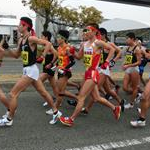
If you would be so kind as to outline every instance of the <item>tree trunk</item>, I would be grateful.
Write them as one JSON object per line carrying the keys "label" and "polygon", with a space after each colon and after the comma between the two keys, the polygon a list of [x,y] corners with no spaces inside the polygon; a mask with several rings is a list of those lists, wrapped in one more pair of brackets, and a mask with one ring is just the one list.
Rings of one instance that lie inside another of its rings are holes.
{"label": "tree trunk", "polygon": [[49,16],[49,12],[46,11],[45,14],[46,18],[45,16],[45,22],[43,26],[43,30],[46,31],[47,31],[47,30],[49,26],[50,19]]}

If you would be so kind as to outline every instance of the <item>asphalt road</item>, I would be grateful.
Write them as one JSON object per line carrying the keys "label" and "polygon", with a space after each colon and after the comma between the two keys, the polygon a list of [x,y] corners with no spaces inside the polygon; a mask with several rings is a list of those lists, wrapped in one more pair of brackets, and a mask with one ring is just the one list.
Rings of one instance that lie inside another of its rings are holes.
{"label": "asphalt road", "polygon": [[[19,98],[19,104],[13,126],[10,128],[0,128],[0,149],[7,150],[67,150],[106,150],[110,149],[125,150],[149,150],[150,144],[150,116],[148,113],[147,122],[147,127],[140,129],[135,129],[131,127],[129,123],[131,119],[133,119],[137,117],[136,107],[123,113],[119,121],[115,120],[111,111],[107,108],[101,105],[95,104],[93,108],[88,116],[80,115],[75,122],[75,126],[71,128],[65,127],[59,122],[55,125],[51,125],[47,122],[53,117],[45,115],[45,111],[49,108],[42,108],[42,98],[34,90],[29,89],[21,94]],[[6,58],[1,69],[0,74],[22,74],[22,67],[21,60],[10,59]],[[64,100],[61,110],[65,116],[71,114],[74,108],[70,106]],[[74,72],[83,72],[84,68],[81,62],[77,62],[77,66],[74,67]],[[0,116],[4,114],[5,110],[4,106],[0,102]],[[120,65],[122,60],[120,60],[114,69],[114,71],[120,70]],[[129,97],[125,95],[125,93],[120,92],[120,95],[124,98],[129,99]],[[10,90],[11,86],[4,87],[4,91],[7,92]],[[147,66],[146,71],[150,70]],[[42,68],[39,64],[40,70],[42,70]],[[49,88],[47,89],[51,92]]]}
{"label": "asphalt road", "polygon": [[[22,74],[22,63],[20,58],[18,59],[9,58],[5,58],[3,63],[0,69],[0,75],[3,74]],[[76,64],[73,67],[73,73],[77,73],[84,72],[85,69],[83,63],[82,59],[81,61],[76,60]],[[123,61],[123,59],[120,59],[116,64],[113,69],[113,73],[114,72],[122,71],[121,66],[121,65]],[[148,64],[145,68],[145,72],[149,72],[149,66]],[[42,71],[42,65],[40,64],[38,64],[40,71]]]}
{"label": "asphalt road", "polygon": [[[134,109],[123,112],[119,121],[115,120],[112,113],[110,109],[96,103],[87,117],[82,114],[76,119],[75,124],[72,128],[66,127],[59,122],[55,125],[51,125],[48,123],[52,116],[48,116],[44,113],[48,108],[41,107],[43,102],[41,98],[38,93],[32,89],[27,92],[23,92],[19,98],[19,104],[16,115],[14,119],[13,127],[4,127],[0,128],[0,149],[5,150],[67,150],[65,149],[74,150],[105,150],[109,149],[116,150],[149,150],[150,144],[150,114],[148,114],[147,119],[147,126],[143,128],[137,129],[132,128],[129,123],[131,119],[137,118],[136,106]],[[61,108],[63,115],[67,116],[71,114],[74,109],[75,108],[70,106],[64,101]],[[0,115],[4,115],[5,111],[4,105],[0,104]],[[124,98],[128,99],[130,98],[121,91],[120,94]],[[117,143],[119,142],[122,147],[117,148]],[[116,102],[112,101],[114,103]]]}

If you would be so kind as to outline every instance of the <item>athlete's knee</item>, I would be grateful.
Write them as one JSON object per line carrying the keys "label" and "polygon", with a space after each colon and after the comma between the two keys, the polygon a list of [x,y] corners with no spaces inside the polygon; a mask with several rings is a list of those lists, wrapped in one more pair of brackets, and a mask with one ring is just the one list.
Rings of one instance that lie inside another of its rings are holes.
{"label": "athlete's knee", "polygon": [[81,102],[85,100],[85,96],[84,95],[80,95],[80,93],[77,97],[78,102]]}

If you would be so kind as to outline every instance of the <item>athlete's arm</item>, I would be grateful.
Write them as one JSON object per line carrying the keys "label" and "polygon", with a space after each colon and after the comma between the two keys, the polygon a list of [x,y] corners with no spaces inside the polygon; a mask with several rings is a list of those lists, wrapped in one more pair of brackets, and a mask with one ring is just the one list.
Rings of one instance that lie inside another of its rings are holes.
{"label": "athlete's arm", "polygon": [[83,52],[83,46],[84,48],[83,44],[83,42],[80,47],[79,52],[75,52],[74,57],[79,60],[82,59],[84,53]]}
{"label": "athlete's arm", "polygon": [[20,57],[21,55],[20,45],[22,40],[22,38],[20,38],[18,44],[17,48],[15,49],[9,49],[5,50],[4,55],[4,56],[9,57],[16,58],[16,59]]}
{"label": "athlete's arm", "polygon": [[96,42],[96,46],[98,47],[102,47],[106,48],[109,52],[108,56],[106,60],[108,62],[109,62],[111,58],[112,58],[115,51],[115,49],[109,44],[101,40],[100,40]]}
{"label": "athlete's arm", "polygon": [[65,68],[65,69],[69,69],[75,64],[75,60],[73,56],[69,51],[69,46],[67,52],[67,53],[69,57],[70,62]]}
{"label": "athlete's arm", "polygon": [[116,62],[119,58],[120,60],[121,54],[121,49],[113,43],[110,43],[110,45],[116,50],[114,51],[118,54],[114,57],[116,58],[112,58],[114,59],[112,60]]}
{"label": "athlete's arm", "polygon": [[48,41],[46,40],[40,39],[34,36],[30,36],[29,39],[28,39],[31,44],[35,44],[44,45],[44,50],[42,55],[44,56],[42,57],[45,57],[47,53],[48,53],[50,48],[52,48],[52,44]]}
{"label": "athlete's arm", "polygon": [[150,59],[150,53],[146,51],[141,51],[143,52],[145,57],[148,59]]}
{"label": "athlete's arm", "polygon": [[52,64],[55,63],[58,57],[58,53],[53,46],[54,45],[51,45],[50,50],[53,55],[53,58],[51,62]]}

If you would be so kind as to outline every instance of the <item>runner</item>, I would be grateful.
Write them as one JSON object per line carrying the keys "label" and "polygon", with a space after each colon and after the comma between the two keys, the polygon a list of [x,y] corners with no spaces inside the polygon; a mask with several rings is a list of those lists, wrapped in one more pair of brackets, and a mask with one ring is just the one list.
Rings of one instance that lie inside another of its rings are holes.
{"label": "runner", "polygon": [[69,31],[65,30],[60,30],[58,33],[57,38],[58,46],[59,44],[58,51],[58,61],[57,65],[58,71],[58,78],[57,85],[60,85],[58,86],[59,94],[56,100],[56,107],[59,108],[61,103],[62,103],[64,92],[65,94],[65,90],[67,85],[68,79],[70,79],[72,75],[71,71],[71,67],[75,64],[75,61],[71,51],[72,49],[72,48],[68,43],[67,45],[67,41],[69,37]]}
{"label": "runner", "polygon": [[[150,60],[145,57],[146,49],[143,45],[142,47],[142,39],[141,41],[139,37],[138,36],[136,42],[139,47],[141,50],[142,57],[141,60],[141,64],[139,66],[139,73],[141,82],[143,85],[144,87],[146,84],[143,78],[144,69],[147,64],[149,61]],[[141,90],[140,90],[141,92],[143,91]]]}
{"label": "runner", "polygon": [[[109,40],[108,36],[107,35],[107,30],[104,28],[100,28],[99,30],[101,34],[101,40],[107,43],[112,46],[115,50],[116,54],[117,55],[112,58],[111,56],[113,55],[114,51],[110,51],[108,48],[108,50],[105,48],[102,49],[100,65],[99,69],[100,77],[100,81],[98,85],[101,93],[105,95],[105,92],[107,93],[106,95],[110,95],[115,99],[116,99],[120,106],[121,106],[122,110],[123,112],[124,110],[124,100],[120,98],[117,94],[110,86],[110,81],[109,81],[111,77],[110,74],[110,69],[108,65],[106,69],[102,67],[104,66],[103,65],[108,58],[111,58],[110,65],[111,63],[111,67],[113,67],[114,66],[116,61],[120,58],[121,54],[120,50],[114,43],[110,43]],[[89,101],[89,102],[86,107],[82,109],[82,111],[84,114],[88,114],[88,113],[90,109],[93,105],[94,101],[91,97]],[[104,90],[100,88],[104,88],[105,91],[103,91]],[[104,97],[107,98],[109,97]]]}
{"label": "runner", "polygon": [[[55,75],[54,77],[55,73],[55,69],[50,69],[53,68],[55,61],[56,63],[57,57],[57,51],[53,50],[55,51],[53,51],[50,49],[48,53],[46,55],[44,61],[41,57],[37,58],[37,63],[42,63],[43,65],[43,72],[41,73],[39,78],[40,78],[42,82],[44,82],[48,79],[49,82],[52,88],[53,92],[56,98],[58,95],[58,88],[56,82]],[[42,34],[41,39],[46,40],[50,42],[51,40],[51,36],[52,36],[50,32],[48,31],[43,31]],[[46,102],[42,105],[45,106],[49,104]],[[44,50],[44,46],[43,48],[40,50]]]}
{"label": "runner", "polygon": [[61,112],[59,112],[53,103],[53,100],[51,96],[45,89],[43,84],[39,78],[39,71],[36,65],[36,56],[37,44],[45,45],[45,49],[43,53],[43,60],[50,47],[53,52],[53,48],[51,44],[47,41],[38,38],[34,36],[34,32],[32,28],[32,21],[30,18],[26,17],[22,17],[20,20],[20,24],[19,25],[18,30],[22,36],[21,37],[18,46],[16,50],[10,50],[5,52],[5,55],[11,57],[17,58],[22,57],[23,65],[23,74],[19,81],[17,82],[11,90],[9,94],[9,113],[7,117],[3,119],[0,119],[0,126],[10,126],[13,124],[13,120],[15,112],[17,108],[17,100],[21,92],[31,85],[33,85],[35,88],[40,94],[48,103],[53,109],[54,110],[53,119],[48,123],[52,124],[56,123],[57,119],[57,118],[61,116]]}
{"label": "runner", "polygon": [[123,81],[123,90],[128,93],[131,94],[131,98],[129,103],[125,105],[125,109],[133,108],[134,106],[134,102],[138,92],[138,87],[140,79],[139,74],[139,70],[138,66],[140,65],[141,61],[141,51],[137,45],[136,44],[135,39],[135,34],[132,32],[131,32],[127,34],[127,38],[126,42],[128,46],[128,47],[125,53],[125,59],[124,63],[122,67],[125,72],[125,75]]}
{"label": "runner", "polygon": [[[101,97],[100,97],[97,84],[98,84],[99,80],[99,76],[98,69],[97,70],[99,63],[100,59],[100,55],[102,47],[105,47],[113,51],[114,50],[111,46],[100,40],[97,40],[96,37],[97,29],[91,26],[88,26],[82,31],[85,32],[88,39],[88,41],[83,44],[82,51],[76,55],[77,58],[82,58],[84,55],[84,63],[86,67],[85,78],[85,80],[81,89],[78,96],[78,102],[76,107],[75,110],[71,116],[72,117],[60,117],[60,120],[64,125],[71,126],[74,124],[74,121],[81,111],[83,107],[85,99],[87,96],[87,95],[91,94],[94,100],[95,100],[98,102],[103,104],[112,109],[116,119],[118,120],[120,116],[120,110],[121,110],[120,106],[115,106],[105,99]],[[107,68],[107,67],[109,64],[109,59],[107,59],[104,64],[103,67]]]}
{"label": "runner", "polygon": [[[144,127],[146,124],[146,117],[148,110],[150,106],[150,76],[149,74],[149,79],[148,83],[147,83],[143,93],[143,97],[141,101],[141,111],[139,115],[139,118],[137,120],[133,121],[130,122],[131,126],[136,127]],[[150,44],[149,42],[146,48],[149,52],[150,50]],[[150,59],[150,53],[148,54],[147,52],[146,57],[146,58]]]}

